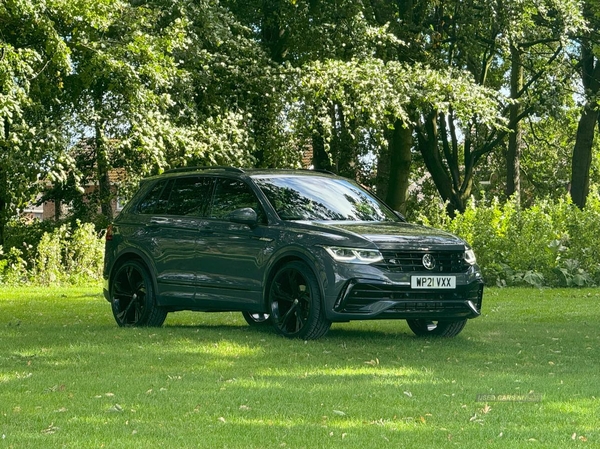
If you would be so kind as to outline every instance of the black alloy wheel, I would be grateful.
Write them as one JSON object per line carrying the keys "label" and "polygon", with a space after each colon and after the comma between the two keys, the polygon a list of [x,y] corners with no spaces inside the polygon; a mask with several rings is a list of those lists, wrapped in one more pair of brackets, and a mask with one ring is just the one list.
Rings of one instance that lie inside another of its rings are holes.
{"label": "black alloy wheel", "polygon": [[300,261],[293,261],[287,263],[277,271],[271,283],[268,296],[271,310],[271,319],[276,330],[280,334],[289,338],[297,338],[306,340],[319,338],[327,333],[332,323],[326,318],[323,308],[319,284],[316,277],[310,268],[304,263]]}
{"label": "black alloy wheel", "polygon": [[421,319],[408,319],[407,322],[411,330],[418,336],[426,336],[445,337],[447,338],[456,336],[462,331],[466,324],[467,319],[455,321],[433,321]]}
{"label": "black alloy wheel", "polygon": [[140,261],[132,260],[124,263],[118,268],[111,283],[110,294],[113,314],[118,325],[122,327],[144,326],[159,327],[164,323],[167,313],[163,308],[156,306],[154,296],[152,280],[145,266]]}

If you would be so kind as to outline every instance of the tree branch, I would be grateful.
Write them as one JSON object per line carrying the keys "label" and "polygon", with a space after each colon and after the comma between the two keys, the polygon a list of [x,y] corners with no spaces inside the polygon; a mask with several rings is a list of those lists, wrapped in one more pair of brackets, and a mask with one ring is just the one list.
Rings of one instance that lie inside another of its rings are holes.
{"label": "tree branch", "polygon": [[[522,49],[530,48],[537,45],[542,44],[548,44],[553,43],[560,42],[560,40],[555,38],[547,38],[545,39],[541,39],[519,44],[518,45],[519,48]],[[561,46],[558,47],[562,47],[562,44]]]}
{"label": "tree branch", "polygon": [[[541,78],[546,71],[547,70],[541,70],[534,74],[531,78],[523,87],[518,93],[516,98],[520,98],[528,89],[531,85]],[[563,49],[562,45],[560,44],[550,59],[546,62],[545,66],[552,64],[552,62],[558,58]]]}

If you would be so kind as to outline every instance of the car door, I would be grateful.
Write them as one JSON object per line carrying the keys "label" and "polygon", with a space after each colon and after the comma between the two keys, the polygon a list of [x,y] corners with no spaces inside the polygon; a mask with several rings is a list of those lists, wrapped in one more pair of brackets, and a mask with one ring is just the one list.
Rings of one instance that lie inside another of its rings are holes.
{"label": "car door", "polygon": [[159,205],[146,224],[147,232],[148,249],[151,253],[155,264],[156,277],[160,304],[180,307],[194,303],[196,284],[196,273],[198,236],[203,224],[203,217],[207,212],[213,188],[213,179],[199,176],[186,176],[172,180],[163,191]]}
{"label": "car door", "polygon": [[[224,309],[231,305],[259,303],[262,298],[262,283],[265,264],[273,250],[273,240],[269,235],[266,216],[261,204],[249,185],[241,180],[222,177],[216,180],[210,212],[198,243],[199,263],[197,276],[198,284],[196,295],[197,301],[219,302]],[[259,222],[256,227],[230,221],[229,216],[235,210],[248,207],[254,209],[257,214]]]}

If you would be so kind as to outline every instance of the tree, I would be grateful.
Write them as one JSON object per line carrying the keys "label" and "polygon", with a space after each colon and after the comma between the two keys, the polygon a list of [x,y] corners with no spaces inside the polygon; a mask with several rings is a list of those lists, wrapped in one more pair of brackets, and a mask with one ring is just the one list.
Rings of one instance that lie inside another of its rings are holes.
{"label": "tree", "polygon": [[[508,6],[504,4],[509,48],[505,53],[510,55],[511,70],[510,81],[510,97],[513,101],[509,106],[509,126],[511,133],[509,137],[507,156],[507,196],[515,195],[519,198],[521,185],[520,168],[520,159],[523,145],[522,134],[522,120],[534,112],[540,115],[550,102],[546,102],[543,98],[551,92],[553,85],[565,88],[565,83],[561,81],[560,65],[568,64],[568,59],[563,59],[567,54],[569,36],[582,28],[584,24],[578,2],[547,1],[540,4],[533,2],[525,2]],[[560,92],[554,90],[560,97]]]}
{"label": "tree", "polygon": [[186,98],[184,114],[177,115],[177,123],[198,130],[200,140],[205,144],[196,153],[193,160],[198,162],[227,164],[269,166],[289,163],[290,141],[280,115],[285,107],[283,102],[286,78],[253,37],[252,30],[238,21],[228,10],[211,2],[188,1],[175,3],[165,0],[171,20],[183,20],[186,24],[186,46],[176,52],[176,57],[186,74],[185,82],[176,88],[180,92],[172,97]]}
{"label": "tree", "polygon": [[572,150],[576,136],[577,123],[579,110],[572,105],[573,101],[572,97],[561,101],[565,104],[562,112],[544,117],[536,117],[526,122],[523,128],[523,140],[524,144],[521,162],[521,168],[523,175],[522,186],[524,206],[529,206],[538,198],[553,198],[557,200],[563,198],[568,191],[570,182]]}
{"label": "tree", "polygon": [[167,152],[174,147],[186,145],[190,140],[185,131],[175,126],[170,116],[171,108],[176,106],[170,92],[181,74],[173,55],[174,51],[185,44],[184,23],[175,21],[162,22],[162,11],[143,4],[135,6],[126,1],[112,0],[101,3],[79,0],[60,23],[61,31],[71,52],[74,69],[65,80],[64,101],[70,105],[72,113],[69,123],[77,145],[72,149],[76,156],[88,155],[91,160],[78,157],[84,165],[87,181],[99,185],[96,195],[87,199],[91,210],[100,205],[102,219],[109,222],[114,214],[110,203],[116,194],[111,187],[109,175],[112,170],[121,168],[127,171],[131,180],[165,169]]}
{"label": "tree", "polygon": [[4,231],[7,221],[22,207],[33,200],[44,180],[60,180],[65,178],[72,161],[64,154],[65,140],[64,129],[61,125],[62,106],[56,99],[60,94],[65,76],[70,69],[68,50],[54,26],[53,17],[64,12],[60,4],[54,6],[27,0],[6,0],[0,4],[0,100],[0,243],[4,242]]}
{"label": "tree", "polygon": [[[459,148],[446,146],[440,149],[438,142],[450,139],[448,133],[456,134],[455,127],[468,122],[474,116],[478,117],[479,126],[494,129],[502,128],[504,121],[499,113],[494,91],[478,85],[467,73],[450,70],[434,70],[421,64],[409,65],[392,62],[385,64],[376,57],[362,61],[353,60],[346,63],[332,60],[327,61],[323,64],[316,62],[307,69],[301,83],[302,89],[297,102],[298,112],[297,122],[307,138],[313,131],[313,123],[317,119],[328,152],[335,156],[335,152],[328,148],[333,139],[333,132],[344,123],[339,114],[332,117],[331,111],[339,107],[344,112],[346,121],[354,120],[351,138],[358,140],[369,138],[379,143],[384,142],[388,131],[384,125],[397,122],[405,123],[417,133],[422,154],[426,165],[443,199],[455,204],[464,204],[469,196],[471,186],[468,182],[461,185],[457,170],[449,174],[444,166],[443,157],[452,162],[454,168],[459,166]],[[465,156],[468,179],[472,179],[473,161],[477,156],[470,154],[467,145]],[[438,129],[438,117],[443,117],[452,114],[453,122],[448,125],[443,121]],[[401,126],[392,132],[405,132]]]}
{"label": "tree", "polygon": [[[403,210],[414,141],[426,164],[443,200],[448,201],[450,210],[463,210],[466,200],[471,194],[478,164],[491,152],[506,149],[507,195],[520,190],[520,156],[523,146],[521,122],[537,109],[541,111],[558,105],[547,99],[547,93],[565,88],[566,84],[555,80],[566,78],[561,71],[565,65],[566,38],[583,25],[577,2],[552,0],[537,3],[530,0],[508,3],[499,0],[457,1],[440,3],[426,0],[409,2],[337,2],[317,7],[315,2],[255,1],[242,15],[277,62],[289,62],[311,76],[312,61],[335,60],[345,62],[374,58],[386,62],[423,63],[442,74],[448,66],[456,69],[454,77],[463,71],[469,71],[476,83],[496,90],[498,98],[504,100],[498,109],[507,120],[507,127],[490,127],[476,116],[459,121],[453,108],[425,112],[414,110],[419,120],[403,121],[389,113],[373,134],[347,105],[352,99],[343,102],[324,97],[330,118],[311,125],[315,165],[354,177],[365,153],[376,157],[378,174],[377,190],[396,208]],[[382,124],[386,131],[380,134]]]}
{"label": "tree", "polygon": [[[317,63],[328,64],[328,60],[348,63],[353,60],[365,60],[374,56],[379,49],[397,46],[399,41],[387,29],[387,24],[379,25],[372,15],[370,2],[345,0],[340,2],[328,2],[267,0],[243,1],[230,0],[225,2],[241,22],[254,30],[256,39],[260,42],[266,53],[275,64],[274,70],[285,79],[289,95],[285,99],[288,104],[294,103],[296,93],[292,88],[299,79],[306,79],[316,75],[315,68]],[[319,121],[313,113],[310,128],[310,140],[300,135],[298,145],[313,148],[313,164],[318,168],[329,169],[354,178],[360,174],[361,155],[374,150],[375,141],[357,137],[360,133],[361,120],[356,117],[354,111],[346,110],[347,103],[333,102],[327,108],[329,118]]]}
{"label": "tree", "polygon": [[571,199],[579,207],[584,209],[589,192],[590,176],[590,169],[592,161],[592,152],[596,126],[600,126],[599,119],[599,107],[598,96],[600,92],[600,56],[597,51],[600,40],[597,33],[600,26],[600,8],[595,2],[585,1],[584,6],[585,17],[589,20],[589,30],[579,36],[579,66],[583,90],[582,95],[584,102],[576,134],[575,144],[573,148],[572,159],[571,188]]}
{"label": "tree", "polygon": [[[520,185],[520,155],[522,147],[522,121],[533,114],[557,106],[551,98],[562,98],[561,90],[566,88],[562,71],[565,65],[566,43],[569,35],[582,27],[583,23],[577,2],[549,0],[542,2],[522,1],[508,3],[496,0],[485,0],[476,2],[456,2],[440,6],[433,17],[440,51],[440,61],[446,60],[448,64],[459,69],[469,70],[480,84],[497,90],[501,99],[503,90],[511,93],[503,104],[501,112],[509,121],[506,129],[481,127],[475,115],[460,132],[452,131],[455,121],[452,110],[446,117],[437,117],[437,126],[433,126],[433,116],[426,131],[435,134],[439,127],[442,141],[440,146],[451,150],[445,158],[445,164],[454,184],[453,197],[449,199],[451,209],[464,210],[464,202],[460,198],[470,191],[473,180],[473,167],[487,154],[503,146],[509,135],[508,150],[506,154],[507,194],[517,193]],[[456,156],[462,143],[464,163],[458,165]],[[441,170],[432,172],[432,177],[444,176]],[[444,185],[443,179],[439,179],[435,185]],[[428,142],[433,142],[433,136],[429,135]],[[507,86],[504,79],[511,80]],[[446,125],[449,132],[443,132]]]}
{"label": "tree", "polygon": [[[40,180],[52,179],[56,188],[47,197],[79,205],[90,220],[108,221],[113,213],[109,202],[116,194],[108,179],[112,169],[124,170],[132,183],[140,177],[187,164],[228,164],[244,166],[299,166],[303,151],[312,147],[315,167],[326,168],[373,186],[396,209],[405,211],[408,183],[416,161],[426,169],[450,211],[463,210],[487,161],[505,159],[500,170],[508,194],[519,192],[522,151],[542,129],[556,130],[552,142],[566,141],[550,120],[559,120],[571,87],[568,36],[578,36],[587,105],[573,153],[572,193],[586,193],[593,125],[597,120],[597,59],[593,32],[584,33],[580,5],[576,0],[506,1],[501,0],[388,2],[380,0],[317,2],[310,0],[178,0],[47,0],[35,3],[30,0],[8,0],[0,5],[0,77],[1,99],[0,210],[4,221],[33,196]],[[96,197],[83,197],[80,189],[87,182],[100,185]],[[588,1],[585,17],[596,18],[595,6]],[[547,154],[548,145],[540,145],[539,155]],[[527,169],[535,166],[529,151]],[[525,182],[540,182],[530,173]]]}
{"label": "tree", "polygon": [[[60,30],[70,50],[74,69],[65,80],[65,92],[62,100],[71,106],[69,126],[76,144],[71,151],[80,162],[79,167],[86,180],[99,186],[97,193],[77,203],[85,206],[96,222],[110,221],[113,214],[111,203],[117,194],[110,184],[110,172],[124,170],[131,185],[141,177],[188,164],[251,165],[254,161],[251,153],[253,146],[248,128],[252,118],[244,93],[255,90],[248,86],[251,75],[243,73],[243,65],[250,66],[252,43],[243,37],[246,31],[239,27],[227,12],[209,2],[184,1],[180,2],[154,1],[132,3],[120,0],[108,0],[101,4],[88,0],[81,0],[61,19]],[[236,77],[246,79],[245,85],[237,82]],[[74,186],[64,185],[65,189],[73,191]],[[98,205],[102,213],[95,217]],[[253,72],[258,72],[261,67],[254,67]]]}

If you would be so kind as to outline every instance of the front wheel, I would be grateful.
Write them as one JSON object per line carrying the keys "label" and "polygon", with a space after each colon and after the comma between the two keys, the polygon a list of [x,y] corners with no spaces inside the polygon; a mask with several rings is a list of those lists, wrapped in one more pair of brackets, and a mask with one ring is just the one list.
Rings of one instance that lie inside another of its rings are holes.
{"label": "front wheel", "polygon": [[146,267],[140,261],[132,260],[123,263],[117,270],[113,278],[110,289],[110,295],[113,314],[118,325],[122,327],[146,326],[153,327],[160,327],[165,321],[167,314],[164,308],[158,307],[155,302],[152,280]]}
{"label": "front wheel", "polygon": [[331,326],[331,321],[327,320],[323,308],[319,284],[312,270],[304,263],[300,261],[293,261],[286,264],[277,271],[271,283],[268,296],[270,304],[271,318],[276,331],[283,336],[290,338],[297,338],[306,340],[319,338],[325,335]]}
{"label": "front wheel", "polygon": [[447,338],[456,336],[462,331],[466,324],[467,319],[456,321],[433,321],[421,319],[410,319],[406,321],[411,330],[418,336],[428,336],[445,337]]}

